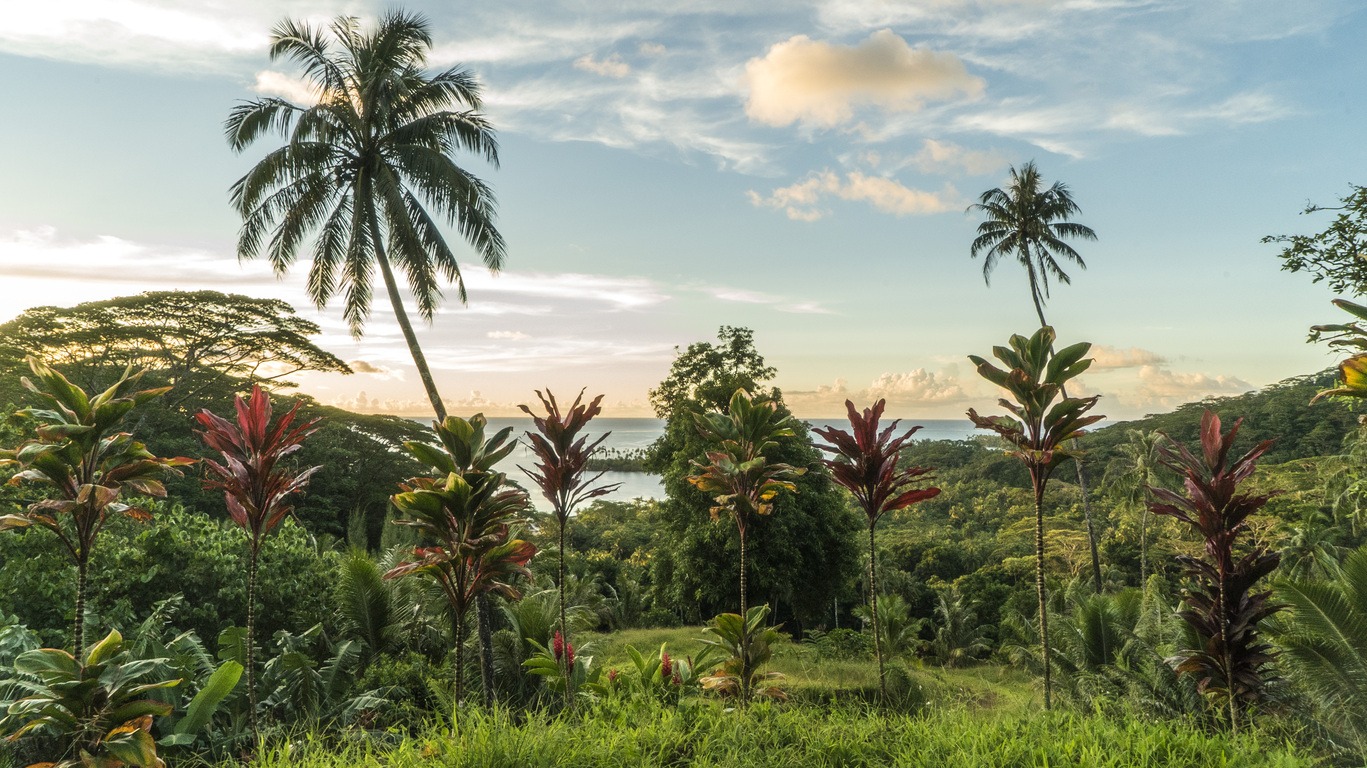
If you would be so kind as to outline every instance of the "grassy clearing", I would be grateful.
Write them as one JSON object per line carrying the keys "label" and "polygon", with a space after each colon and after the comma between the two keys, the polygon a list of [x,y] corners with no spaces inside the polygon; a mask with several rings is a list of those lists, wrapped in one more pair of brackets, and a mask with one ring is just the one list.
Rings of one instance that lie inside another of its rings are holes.
{"label": "grassy clearing", "polygon": [[367,743],[337,744],[311,738],[266,750],[257,765],[326,768],[349,766],[449,766],[453,768],[505,765],[623,768],[629,766],[695,766],[699,768],[895,766],[903,768],[958,766],[989,768],[1084,766],[1091,768],[1214,768],[1222,766],[1291,768],[1316,765],[1317,761],[1267,737],[1209,735],[1180,723],[1112,719],[1063,713],[1022,715],[986,714],[960,709],[922,717],[884,714],[872,710],[756,705],[745,711],[727,711],[706,702],[677,709],[627,703],[607,702],[576,714],[556,717],[533,716],[522,721],[505,712],[468,712],[456,737],[441,729],[390,747]]}
{"label": "grassy clearing", "polygon": [[[906,669],[911,680],[921,688],[921,697],[934,708],[964,708],[972,711],[1011,714],[1037,711],[1042,705],[1037,679],[1013,668],[983,665],[960,669],[944,669],[915,662],[893,661]],[[818,656],[812,647],[798,643],[785,643],[776,647],[774,661],[768,668],[786,675],[788,691],[798,700],[818,702],[855,702],[867,700],[878,687],[877,669],[871,658],[825,659]],[[606,634],[584,634],[581,639],[592,644],[591,652],[597,666],[627,667],[631,664],[625,649],[629,644],[648,656],[657,652],[663,642],[675,656],[696,653],[701,647],[697,639],[704,635],[701,626],[666,629],[638,629]]]}

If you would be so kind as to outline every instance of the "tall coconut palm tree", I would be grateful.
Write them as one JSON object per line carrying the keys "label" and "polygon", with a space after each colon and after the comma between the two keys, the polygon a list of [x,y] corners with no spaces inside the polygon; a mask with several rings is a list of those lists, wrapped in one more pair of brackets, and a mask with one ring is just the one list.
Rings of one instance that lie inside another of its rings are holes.
{"label": "tall coconut palm tree", "polygon": [[[1008,187],[988,190],[967,210],[985,213],[969,253],[975,258],[982,252],[984,280],[990,285],[990,276],[1003,257],[1014,257],[1027,272],[1032,299],[1041,327],[1049,326],[1042,309],[1049,295],[1049,280],[1051,275],[1061,283],[1070,284],[1071,280],[1059,261],[1071,262],[1084,269],[1087,265],[1065,238],[1096,240],[1096,234],[1091,228],[1068,220],[1080,211],[1067,186],[1057,181],[1046,189],[1034,161],[1028,161],[1018,169],[1011,166]],[[1081,462],[1074,464],[1083,501],[1096,591],[1102,592],[1102,581],[1097,540],[1091,514],[1085,474]]]}
{"label": "tall coconut palm tree", "polygon": [[1061,283],[1070,284],[1071,280],[1060,263],[1060,259],[1086,269],[1085,261],[1064,238],[1096,240],[1095,231],[1068,219],[1080,211],[1065,183],[1056,182],[1046,189],[1034,161],[1029,161],[1018,169],[1011,167],[1008,187],[988,190],[967,210],[982,212],[986,218],[979,226],[970,251],[972,257],[984,255],[983,270],[985,282],[990,283],[990,276],[1003,257],[1014,257],[1027,271],[1032,298],[1041,326],[1048,325],[1042,307],[1049,296],[1049,280],[1051,275]]}
{"label": "tall coconut palm tree", "polygon": [[1119,490],[1125,502],[1140,509],[1140,566],[1139,585],[1144,586],[1148,577],[1148,545],[1149,511],[1148,504],[1152,499],[1147,488],[1158,484],[1162,470],[1160,447],[1164,438],[1160,432],[1131,429],[1126,432],[1126,441],[1118,446],[1119,458],[1111,467],[1116,471],[1108,484]]}
{"label": "tall coconut palm tree", "polygon": [[464,149],[498,166],[496,135],[480,110],[480,85],[470,71],[455,67],[429,76],[424,70],[432,42],[425,17],[395,10],[383,16],[373,30],[363,31],[357,18],[340,16],[326,30],[286,18],[271,31],[270,58],[296,62],[317,103],[304,107],[270,96],[235,105],[224,127],[231,148],[240,152],[267,133],[283,134],[286,143],[265,157],[231,187],[231,202],[243,218],[237,250],[242,260],[264,255],[279,275],[288,271],[312,233],[308,294],[321,309],[338,293],[344,294],[344,315],[354,336],[360,337],[371,307],[373,273],[377,269],[427,394],[440,422],[447,415],[400,295],[395,269],[403,272],[421,318],[430,323],[442,295],[437,275],[454,285],[462,303],[467,297],[458,262],[438,222],[454,227],[492,271],[501,268],[505,257],[505,243],[494,225],[496,199],[483,181],[457,165],[452,155]]}

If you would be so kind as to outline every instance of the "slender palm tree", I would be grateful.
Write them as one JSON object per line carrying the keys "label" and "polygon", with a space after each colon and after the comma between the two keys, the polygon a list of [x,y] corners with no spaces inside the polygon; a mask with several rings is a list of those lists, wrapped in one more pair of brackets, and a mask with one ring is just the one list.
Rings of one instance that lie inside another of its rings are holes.
{"label": "slender palm tree", "polygon": [[[1010,168],[1010,182],[1005,189],[997,188],[982,193],[978,202],[967,209],[985,214],[969,253],[975,258],[982,252],[984,280],[990,285],[990,277],[1002,257],[1013,257],[1026,269],[1033,302],[1041,327],[1049,326],[1042,307],[1049,296],[1049,280],[1051,275],[1061,283],[1070,284],[1071,280],[1059,261],[1071,262],[1084,269],[1087,265],[1065,238],[1096,240],[1096,234],[1091,228],[1068,220],[1080,211],[1065,183],[1056,182],[1044,190],[1044,182],[1033,160],[1018,168]],[[1075,467],[1083,502],[1096,591],[1101,592],[1103,587],[1096,536],[1091,514],[1085,474],[1081,462],[1076,462]]]}
{"label": "slender palm tree", "polygon": [[1018,169],[1011,167],[1008,187],[988,190],[967,210],[983,212],[985,217],[971,246],[971,257],[984,256],[983,271],[985,282],[990,283],[990,277],[1002,257],[1014,257],[1027,271],[1032,298],[1041,326],[1048,325],[1042,307],[1049,296],[1049,280],[1051,275],[1061,283],[1070,284],[1071,280],[1060,264],[1060,259],[1086,269],[1085,262],[1065,238],[1096,240],[1095,232],[1086,226],[1068,220],[1080,211],[1065,183],[1056,182],[1047,189],[1033,161],[1029,161]]}
{"label": "slender palm tree", "polygon": [[264,255],[279,275],[288,271],[313,232],[308,294],[321,309],[339,292],[344,295],[344,315],[354,336],[360,336],[371,309],[373,271],[378,271],[427,394],[440,422],[447,415],[401,298],[394,270],[403,271],[421,317],[430,324],[442,295],[437,277],[455,284],[461,302],[467,297],[458,262],[437,220],[454,227],[493,271],[503,266],[505,243],[494,225],[496,199],[484,182],[455,163],[452,154],[464,149],[498,166],[496,135],[480,110],[480,84],[470,71],[455,67],[430,76],[423,71],[432,42],[425,17],[394,10],[381,18],[374,30],[364,31],[355,17],[338,16],[326,30],[286,18],[271,31],[270,58],[296,62],[318,101],[305,107],[272,96],[243,102],[233,108],[224,128],[231,148],[240,152],[266,133],[279,133],[286,139],[231,187],[231,202],[243,218],[237,250],[242,260]]}
{"label": "slender palm tree", "polygon": [[1144,586],[1148,577],[1148,534],[1150,513],[1148,503],[1152,501],[1148,488],[1159,484],[1162,468],[1160,450],[1163,438],[1160,432],[1131,429],[1126,432],[1126,441],[1118,445],[1119,459],[1113,466],[1115,473],[1108,484],[1119,490],[1125,502],[1140,509],[1140,566],[1139,585]]}

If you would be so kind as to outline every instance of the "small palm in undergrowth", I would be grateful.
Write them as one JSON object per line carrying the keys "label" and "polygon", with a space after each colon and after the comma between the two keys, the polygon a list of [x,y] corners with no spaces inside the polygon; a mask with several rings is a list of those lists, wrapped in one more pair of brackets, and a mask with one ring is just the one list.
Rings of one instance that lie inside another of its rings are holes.
{"label": "small palm in undergrowth", "polygon": [[125,490],[141,495],[163,497],[167,491],[159,478],[194,462],[187,458],[157,458],[129,433],[116,430],[132,409],[168,391],[170,387],[136,390],[143,373],[127,370],[110,388],[93,397],[35,358],[27,359],[37,383],[23,377],[22,385],[52,407],[48,408],[26,408],[16,415],[41,421],[34,438],[11,450],[0,451],[0,465],[17,465],[21,470],[10,479],[11,486],[28,482],[52,488],[55,496],[30,504],[22,513],[0,516],[0,531],[38,526],[52,531],[77,569],[77,588],[73,636],[74,656],[81,657],[84,647],[84,620],[89,562],[97,540],[111,512],[144,522],[152,518],[145,508],[119,500]]}
{"label": "small palm in undergrowth", "polygon": [[783,637],[778,629],[764,624],[770,610],[767,605],[753,607],[744,617],[737,614],[722,614],[715,617],[712,624],[703,630],[711,636],[700,641],[704,644],[718,649],[723,657],[716,671],[700,678],[702,689],[716,692],[725,698],[736,698],[743,707],[756,696],[782,701],[788,697],[782,686],[786,677],[779,672],[763,672],[761,668],[772,659],[773,647]]}
{"label": "small palm in undergrowth", "polygon": [[1185,651],[1177,671],[1197,678],[1199,691],[1225,700],[1232,730],[1237,733],[1242,712],[1261,699],[1266,680],[1266,667],[1273,660],[1272,647],[1261,640],[1258,623],[1283,607],[1271,601],[1271,591],[1252,592],[1257,582],[1276,570],[1281,555],[1257,545],[1242,545],[1239,539],[1248,532],[1248,518],[1266,504],[1273,494],[1238,493],[1239,484],[1253,475],[1258,460],[1271,448],[1273,440],[1263,441],[1235,460],[1229,455],[1242,420],[1237,420],[1228,433],[1221,434],[1221,421],[1215,413],[1206,410],[1202,418],[1199,456],[1169,438],[1159,451],[1164,465],[1182,477],[1185,494],[1155,486],[1149,489],[1155,501],[1149,505],[1153,514],[1170,516],[1191,526],[1204,540],[1205,558],[1178,556],[1192,582],[1184,596],[1185,607],[1179,614],[1196,634],[1200,647]]}
{"label": "small palm in undergrowth", "polygon": [[278,419],[272,421],[273,411],[269,395],[255,384],[249,398],[235,397],[235,418],[232,422],[204,409],[194,417],[201,427],[198,433],[205,445],[221,455],[223,463],[205,459],[206,478],[203,484],[206,489],[221,489],[231,518],[247,535],[248,547],[246,653],[245,660],[249,705],[249,720],[254,736],[258,734],[255,658],[255,598],[259,559],[264,540],[294,510],[290,498],[304,489],[312,475],[322,468],[317,466],[300,471],[289,466],[285,460],[300,449],[305,439],[318,429],[318,419],[297,421],[300,401]]}
{"label": "small palm in undergrowth", "polygon": [[882,636],[879,625],[876,568],[875,527],[883,515],[934,497],[941,492],[938,487],[915,487],[932,469],[915,466],[898,467],[900,452],[921,427],[914,426],[897,438],[892,437],[900,420],[894,420],[880,432],[879,423],[886,404],[885,399],[879,399],[872,408],[859,413],[851,401],[846,401],[851,433],[831,427],[814,429],[816,434],[828,441],[831,445],[817,445],[819,449],[833,454],[832,458],[822,460],[836,482],[851,493],[868,520],[869,567],[869,603],[875,641],[875,655],[878,663],[880,694],[885,701],[887,696]]}
{"label": "small palm in undergrowth", "polygon": [[[528,443],[537,460],[532,471],[519,467],[536,483],[552,506],[558,529],[558,586],[560,608],[559,635],[568,643],[570,634],[566,614],[566,580],[565,561],[566,529],[572,510],[585,501],[611,493],[621,484],[593,485],[603,474],[588,475],[587,468],[591,457],[608,435],[604,433],[591,443],[580,432],[594,416],[600,414],[603,395],[596,396],[589,404],[582,404],[583,389],[567,411],[562,412],[554,396],[548,389],[544,397],[538,389],[536,393],[547,413],[544,417],[536,415],[527,405],[519,405],[520,409],[532,417],[537,432],[526,432]],[[564,679],[569,682],[565,692],[568,700],[573,694],[574,676],[567,674]]]}

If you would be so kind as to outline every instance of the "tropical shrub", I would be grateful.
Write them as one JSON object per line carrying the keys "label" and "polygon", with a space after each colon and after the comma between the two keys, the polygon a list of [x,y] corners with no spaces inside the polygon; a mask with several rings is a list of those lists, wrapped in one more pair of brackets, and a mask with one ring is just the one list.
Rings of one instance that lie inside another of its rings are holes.
{"label": "tropical shrub", "polygon": [[80,659],[61,649],[38,649],[21,654],[15,661],[15,670],[36,679],[27,696],[12,703],[0,725],[0,730],[17,739],[29,731],[46,730],[60,734],[64,751],[50,757],[59,767],[92,766],[159,768],[163,765],[157,754],[157,744],[151,733],[154,718],[171,713],[171,705],[148,696],[153,691],[178,685],[179,679],[148,681],[157,666],[157,660],[130,660],[122,636],[115,630],[90,648]]}
{"label": "tropical shrub", "polygon": [[966,414],[976,426],[996,433],[1010,446],[1012,455],[1022,462],[1030,476],[1034,502],[1035,522],[1036,586],[1038,601],[1039,634],[1042,652],[1045,709],[1051,708],[1051,675],[1045,571],[1045,551],[1043,501],[1048,482],[1055,469],[1074,453],[1074,439],[1080,436],[1086,427],[1102,419],[1101,415],[1086,415],[1099,398],[1071,398],[1063,394],[1066,382],[1083,373],[1092,362],[1085,357],[1091,345],[1085,341],[1054,352],[1055,330],[1046,324],[1028,338],[1013,334],[1007,347],[995,347],[992,354],[1007,367],[1002,370],[979,356],[969,355],[980,376],[1007,391],[1012,399],[998,402],[1013,415],[984,417],[971,408]]}
{"label": "tropical shrub", "polygon": [[762,667],[772,659],[773,647],[783,636],[777,629],[764,624],[769,612],[768,606],[755,606],[743,618],[737,614],[720,614],[704,631],[709,635],[700,641],[720,652],[721,660],[719,666],[700,680],[702,689],[715,692],[725,698],[735,698],[743,706],[755,697],[783,700],[788,697],[782,686],[786,677],[779,672],[764,672]]}
{"label": "tropical shrub", "polygon": [[838,484],[850,492],[867,519],[869,552],[868,587],[869,610],[875,642],[874,650],[878,665],[880,693],[887,698],[882,638],[879,622],[875,527],[883,515],[934,497],[941,492],[938,487],[916,487],[932,469],[911,465],[899,466],[901,451],[920,427],[913,427],[897,438],[891,438],[900,420],[895,420],[885,429],[880,431],[879,422],[887,402],[880,398],[871,409],[858,412],[851,400],[845,402],[851,427],[850,433],[831,427],[813,431],[831,444],[817,447],[834,455],[822,461]]}
{"label": "tropical shrub", "polygon": [[1258,582],[1276,569],[1281,556],[1258,545],[1243,544],[1238,540],[1248,533],[1248,518],[1268,502],[1271,493],[1239,493],[1239,485],[1253,475],[1258,460],[1271,446],[1271,441],[1263,441],[1238,458],[1229,457],[1242,420],[1222,434],[1220,418],[1208,410],[1203,416],[1198,457],[1185,446],[1168,440],[1160,449],[1164,464],[1183,478],[1186,493],[1151,487],[1153,514],[1173,517],[1194,529],[1204,540],[1204,558],[1178,556],[1191,582],[1183,595],[1184,608],[1179,614],[1195,633],[1196,646],[1185,650],[1177,672],[1195,677],[1200,691],[1225,702],[1231,730],[1238,731],[1241,714],[1262,698],[1267,666],[1272,660],[1272,647],[1261,640],[1258,624],[1279,610],[1270,590],[1253,592]]}
{"label": "tropical shrub", "polygon": [[256,713],[258,704],[255,674],[255,624],[258,563],[264,540],[293,509],[291,497],[303,491],[309,480],[321,467],[298,470],[285,464],[285,459],[298,451],[305,439],[317,429],[317,420],[294,423],[301,403],[296,402],[289,412],[273,421],[270,397],[257,385],[253,385],[250,398],[234,397],[236,421],[228,421],[204,409],[194,417],[202,428],[198,434],[207,447],[221,455],[224,463],[205,458],[206,478],[204,484],[207,489],[221,489],[231,519],[246,533],[248,541],[246,643],[245,661],[250,722],[253,733],[257,731]]}
{"label": "tropical shrub", "polygon": [[25,377],[22,385],[52,407],[23,409],[16,415],[41,422],[34,437],[12,450],[0,451],[0,463],[21,468],[9,481],[13,484],[32,482],[50,491],[54,496],[30,504],[24,512],[0,516],[0,531],[35,526],[54,532],[77,571],[73,641],[76,657],[82,656],[88,575],[92,553],[110,513],[147,521],[151,515],[143,507],[119,500],[125,490],[145,496],[165,496],[165,488],[159,478],[193,462],[184,458],[161,458],[153,455],[129,433],[116,430],[133,408],[167,392],[169,388],[136,390],[141,374],[128,370],[113,386],[93,397],[35,358],[28,359],[37,384]]}

